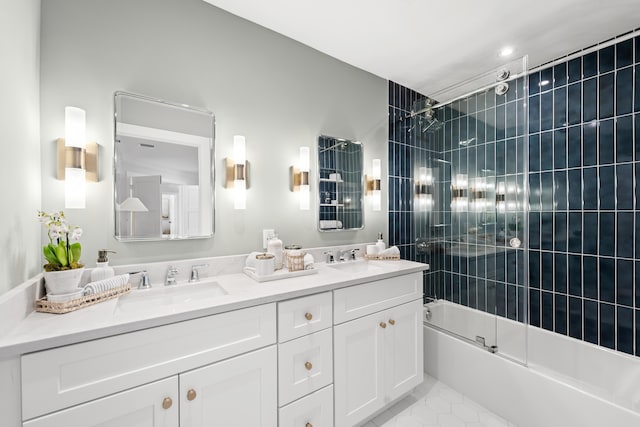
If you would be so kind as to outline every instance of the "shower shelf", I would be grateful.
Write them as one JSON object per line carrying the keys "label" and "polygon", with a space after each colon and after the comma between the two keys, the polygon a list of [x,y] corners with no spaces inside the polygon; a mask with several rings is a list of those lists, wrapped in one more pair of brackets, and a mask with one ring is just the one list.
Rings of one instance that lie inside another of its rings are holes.
{"label": "shower shelf", "polygon": [[344,207],[344,204],[333,204],[321,203],[320,206],[323,207]]}

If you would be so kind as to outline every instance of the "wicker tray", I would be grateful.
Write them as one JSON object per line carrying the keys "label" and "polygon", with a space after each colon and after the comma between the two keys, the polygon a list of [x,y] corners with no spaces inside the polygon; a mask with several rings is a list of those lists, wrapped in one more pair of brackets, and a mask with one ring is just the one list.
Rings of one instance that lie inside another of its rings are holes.
{"label": "wicker tray", "polygon": [[35,301],[35,311],[58,314],[62,314],[70,312],[92,305],[129,293],[131,290],[130,282],[125,285],[102,292],[85,296],[66,302],[49,302],[46,297],[39,299]]}
{"label": "wicker tray", "polygon": [[397,255],[370,255],[366,254],[365,253],[364,258],[368,260],[400,260],[401,258],[399,254]]}

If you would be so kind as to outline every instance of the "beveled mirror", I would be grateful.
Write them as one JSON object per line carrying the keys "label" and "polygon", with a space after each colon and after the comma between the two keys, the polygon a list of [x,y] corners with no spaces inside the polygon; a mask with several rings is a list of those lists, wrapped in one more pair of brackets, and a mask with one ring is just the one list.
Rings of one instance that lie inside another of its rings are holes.
{"label": "beveled mirror", "polygon": [[172,240],[211,237],[214,229],[214,114],[206,110],[141,95],[117,91],[114,96],[115,127],[114,148],[114,181],[115,237],[122,241]]}
{"label": "beveled mirror", "polygon": [[318,138],[318,207],[318,229],[323,232],[353,230],[362,229],[364,225],[363,210],[364,179],[363,170],[363,151],[361,142],[323,135]]}

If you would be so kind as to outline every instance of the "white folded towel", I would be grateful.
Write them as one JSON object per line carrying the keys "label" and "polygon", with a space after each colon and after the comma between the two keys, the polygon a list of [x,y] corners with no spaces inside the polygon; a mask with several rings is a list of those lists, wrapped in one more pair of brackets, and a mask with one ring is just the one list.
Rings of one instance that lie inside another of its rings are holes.
{"label": "white folded towel", "polygon": [[129,282],[129,274],[122,274],[124,275],[115,276],[111,278],[92,282],[84,286],[84,295],[89,295],[98,293],[102,292],[119,287],[123,286]]}
{"label": "white folded towel", "polygon": [[388,248],[379,253],[380,256],[393,256],[400,255],[400,252],[397,246],[392,246]]}
{"label": "white folded towel", "polygon": [[320,229],[342,229],[343,227],[342,221],[336,220],[321,220],[319,221],[320,225]]}

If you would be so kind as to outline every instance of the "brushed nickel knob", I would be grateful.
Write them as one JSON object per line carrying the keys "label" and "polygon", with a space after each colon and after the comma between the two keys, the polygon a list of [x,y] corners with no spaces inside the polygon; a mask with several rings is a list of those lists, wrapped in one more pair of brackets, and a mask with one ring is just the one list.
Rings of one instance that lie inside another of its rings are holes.
{"label": "brushed nickel knob", "polygon": [[312,320],[313,316],[311,313],[307,312],[304,316],[308,321]]}
{"label": "brushed nickel knob", "polygon": [[395,320],[391,319],[389,319],[388,323],[392,325],[392,326],[395,325]]}
{"label": "brushed nickel knob", "polygon": [[166,397],[165,399],[164,397],[162,404],[162,408],[166,410],[167,409],[169,409],[172,405],[172,400],[170,397]]}
{"label": "brushed nickel knob", "polygon": [[187,399],[190,401],[192,401],[196,398],[197,394],[195,390],[193,389],[189,389],[187,392]]}
{"label": "brushed nickel knob", "polygon": [[304,365],[307,370],[311,370],[313,366],[312,365],[310,362],[306,362],[305,365]]}
{"label": "brushed nickel knob", "polygon": [[387,326],[385,322],[380,322],[380,327],[382,328],[386,328],[386,326]]}

